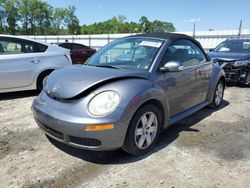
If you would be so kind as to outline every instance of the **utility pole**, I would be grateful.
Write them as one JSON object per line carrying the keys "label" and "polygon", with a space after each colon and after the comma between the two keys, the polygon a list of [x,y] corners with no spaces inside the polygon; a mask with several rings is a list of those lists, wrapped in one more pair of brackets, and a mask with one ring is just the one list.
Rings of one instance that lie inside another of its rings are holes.
{"label": "utility pole", "polygon": [[193,37],[195,38],[196,25],[195,21],[193,24]]}
{"label": "utility pole", "polygon": [[242,25],[242,19],[240,22],[238,33],[238,37],[242,36],[241,35]]}

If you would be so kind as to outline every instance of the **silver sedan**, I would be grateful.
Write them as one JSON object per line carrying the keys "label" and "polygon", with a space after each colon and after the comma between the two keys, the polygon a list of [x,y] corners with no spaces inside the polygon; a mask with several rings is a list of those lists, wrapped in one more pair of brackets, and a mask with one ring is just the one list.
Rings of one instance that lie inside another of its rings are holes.
{"label": "silver sedan", "polygon": [[13,36],[0,35],[0,93],[16,91],[37,89],[41,91],[42,87],[43,79],[48,75],[54,70],[72,64],[70,57],[70,51],[57,46],[45,43]]}

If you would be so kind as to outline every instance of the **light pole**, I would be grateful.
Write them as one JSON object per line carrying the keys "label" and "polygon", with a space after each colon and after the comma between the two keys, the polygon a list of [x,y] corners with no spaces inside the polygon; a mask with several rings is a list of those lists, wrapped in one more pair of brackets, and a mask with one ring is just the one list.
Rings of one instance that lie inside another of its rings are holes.
{"label": "light pole", "polygon": [[195,38],[196,27],[196,23],[194,21],[193,26],[193,38]]}
{"label": "light pole", "polygon": [[242,25],[242,21],[241,19],[239,26],[238,33],[238,37],[242,36],[241,35]]}

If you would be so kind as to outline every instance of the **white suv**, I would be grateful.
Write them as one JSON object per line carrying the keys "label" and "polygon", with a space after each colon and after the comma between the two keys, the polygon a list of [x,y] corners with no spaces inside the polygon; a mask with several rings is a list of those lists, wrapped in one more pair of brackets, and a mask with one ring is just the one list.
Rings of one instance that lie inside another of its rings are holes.
{"label": "white suv", "polygon": [[4,35],[0,35],[0,93],[16,91],[37,89],[41,91],[42,87],[43,79],[48,75],[54,70],[72,64],[70,56],[70,51],[66,49],[53,45],[45,43],[23,38],[11,36]]}

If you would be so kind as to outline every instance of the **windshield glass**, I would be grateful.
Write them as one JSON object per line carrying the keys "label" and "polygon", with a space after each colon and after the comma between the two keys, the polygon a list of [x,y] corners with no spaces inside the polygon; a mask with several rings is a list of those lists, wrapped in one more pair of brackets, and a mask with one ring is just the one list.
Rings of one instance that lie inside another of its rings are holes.
{"label": "windshield glass", "polygon": [[86,65],[111,68],[126,69],[140,70],[144,70],[144,71],[149,69],[157,54],[159,50],[162,45],[163,41],[155,39],[141,38],[126,38],[120,39],[112,42],[103,48],[92,57]]}
{"label": "windshield glass", "polygon": [[237,53],[250,53],[250,40],[248,41],[234,40],[236,41],[232,40],[227,40],[229,41],[226,41],[222,43],[216,48],[215,49],[214,51],[216,52],[220,52]]}

